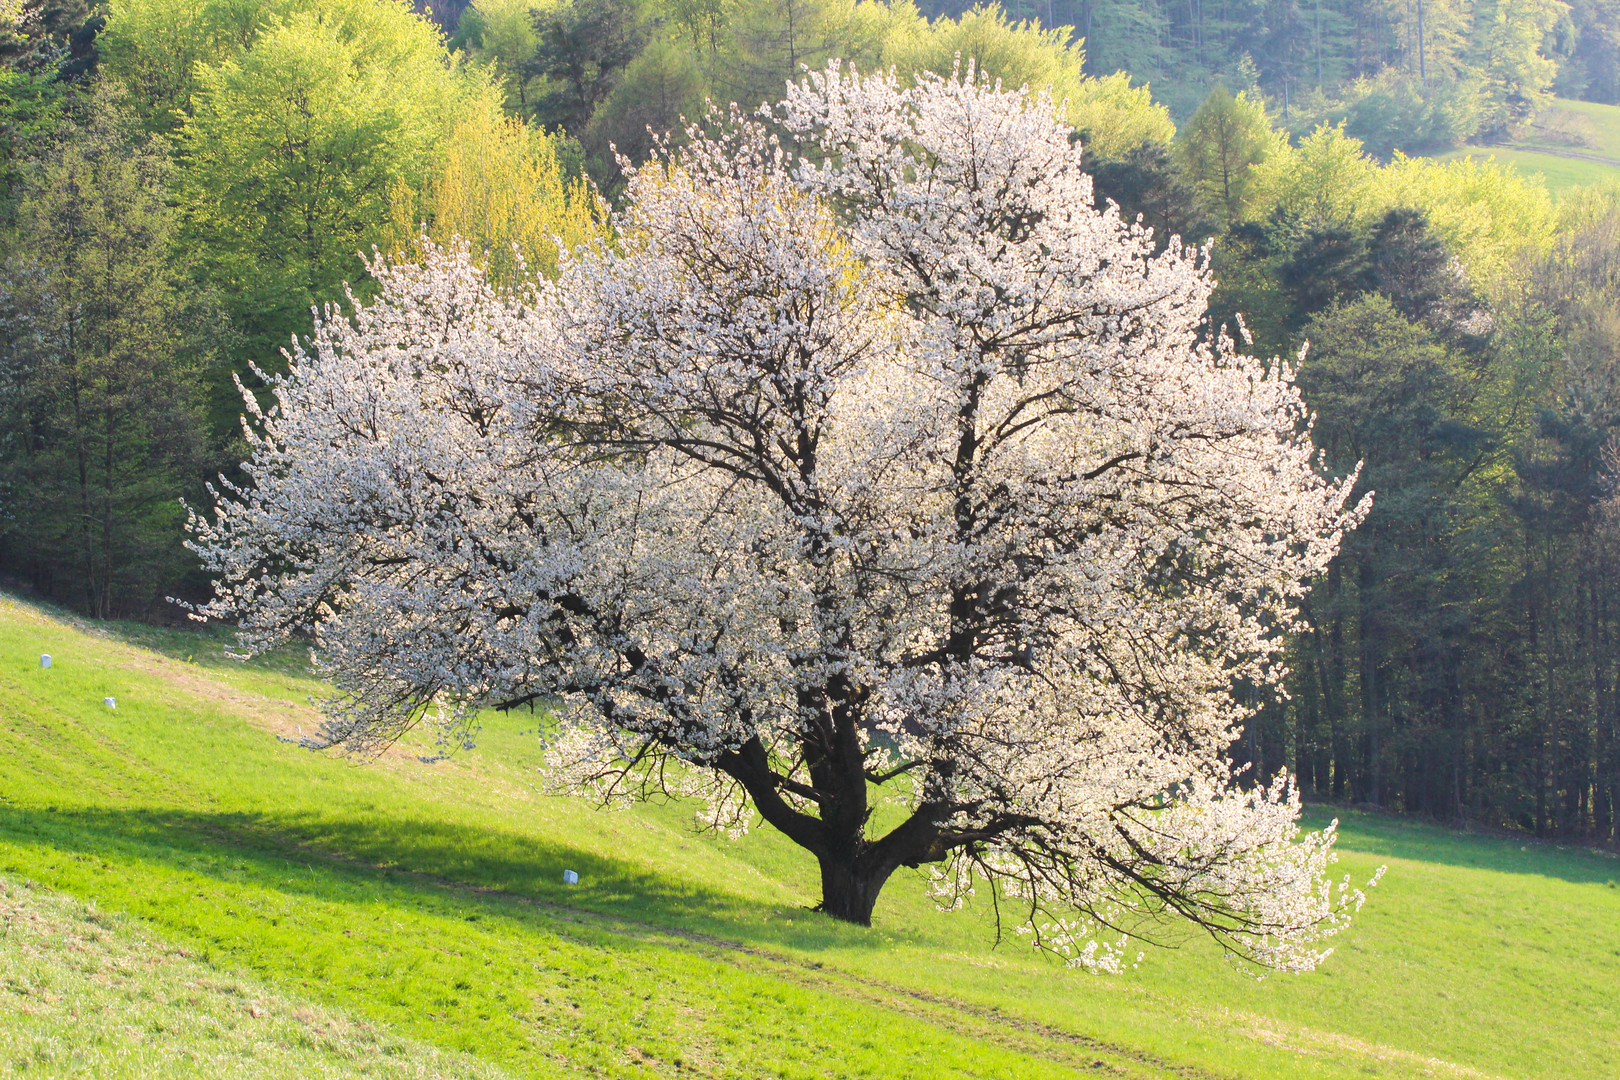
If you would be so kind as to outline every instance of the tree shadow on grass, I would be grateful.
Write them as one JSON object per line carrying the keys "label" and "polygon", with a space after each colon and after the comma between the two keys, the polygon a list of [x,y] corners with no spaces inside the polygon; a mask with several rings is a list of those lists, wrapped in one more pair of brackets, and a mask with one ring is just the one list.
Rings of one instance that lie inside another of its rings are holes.
{"label": "tree shadow on grass", "polygon": [[[101,862],[111,869],[136,862],[168,871],[254,885],[315,900],[346,902],[359,887],[384,890],[403,900],[451,909],[484,908],[488,913],[546,924],[590,925],[611,933],[662,934],[811,954],[830,947],[888,949],[897,943],[893,930],[885,938],[789,904],[771,903],[665,877],[634,863],[578,847],[497,830],[418,820],[389,820],[259,812],[203,812],[172,809],[110,808],[32,809],[0,804],[0,843],[55,850],[76,859]],[[563,883],[564,868],[580,874],[578,886]],[[3,868],[30,874],[27,865]]]}

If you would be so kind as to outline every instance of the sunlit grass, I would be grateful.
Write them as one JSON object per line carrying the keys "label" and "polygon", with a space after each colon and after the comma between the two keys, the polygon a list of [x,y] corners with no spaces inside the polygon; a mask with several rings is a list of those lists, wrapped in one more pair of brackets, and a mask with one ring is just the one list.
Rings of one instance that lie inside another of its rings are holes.
{"label": "sunlit grass", "polygon": [[1515,167],[1522,174],[1539,174],[1554,194],[1579,186],[1620,182],[1620,107],[1554,98],[1543,112],[1541,121],[1524,131],[1512,146],[1467,146],[1435,156],[1440,160],[1456,160],[1470,157],[1481,161],[1492,159],[1499,165]]}
{"label": "sunlit grass", "polygon": [[[1613,858],[1354,815],[1346,821],[1342,869],[1363,881],[1382,862],[1391,870],[1333,959],[1317,974],[1253,981],[1194,938],[1178,951],[1150,950],[1141,968],[1115,980],[1068,971],[996,937],[985,911],[942,916],[929,905],[915,875],[894,880],[867,931],[814,915],[814,864],[765,831],[731,842],[694,832],[689,807],[662,806],[609,815],[537,793],[535,717],[493,716],[473,750],[429,766],[414,747],[365,765],[310,753],[278,740],[316,722],[304,698],[321,689],[292,660],[248,667],[215,658],[221,640],[136,630],[160,655],[76,630],[0,600],[0,870],[139,920],[140,931],[214,972],[370,1025],[383,1037],[467,1055],[522,1076],[1204,1076],[1301,1077],[1493,1075],[1554,1078],[1613,1075],[1620,1060],[1620,1013],[1609,990],[1620,980],[1620,869]],[[580,886],[562,884],[564,868],[581,872]]]}
{"label": "sunlit grass", "polygon": [[339,1011],[312,1005],[240,976],[227,976],[189,956],[186,950],[156,943],[125,918],[43,889],[0,876],[0,920],[4,925],[0,957],[0,1069],[7,1075],[73,1076],[106,1080],[231,1076],[232,1080],[284,1080],[295,1077],[461,1080],[502,1080],[509,1075],[469,1055],[444,1052],[430,1043],[402,1038]]}
{"label": "sunlit grass", "polygon": [[1511,165],[1524,174],[1540,174],[1545,180],[1548,190],[1555,194],[1573,187],[1609,181],[1620,181],[1620,168],[1600,162],[1577,159],[1535,150],[1504,147],[1467,147],[1436,156],[1442,161],[1472,158],[1481,161],[1492,160],[1499,165]]}

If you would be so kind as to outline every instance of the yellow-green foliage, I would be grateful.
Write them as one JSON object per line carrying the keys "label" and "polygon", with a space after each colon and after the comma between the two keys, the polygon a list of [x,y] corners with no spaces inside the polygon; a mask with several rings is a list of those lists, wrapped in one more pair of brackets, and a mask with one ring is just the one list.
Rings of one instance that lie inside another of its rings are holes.
{"label": "yellow-green foliage", "polygon": [[1165,107],[1154,102],[1148,85],[1132,86],[1127,73],[1117,72],[1110,75],[1086,79],[1070,93],[1068,117],[1076,130],[1089,135],[1089,146],[1100,158],[1121,157],[1133,148],[1146,143],[1170,143],[1175,134],[1175,128]]}
{"label": "yellow-green foliage", "polygon": [[1568,5],[1559,0],[1499,0],[1488,6],[1481,5],[1476,9],[1473,29],[1475,61],[1484,77],[1488,102],[1487,129],[1509,130],[1548,98],[1548,90],[1557,75],[1558,61],[1543,54],[1546,40],[1560,20],[1568,20]]}
{"label": "yellow-green foliage", "polygon": [[205,67],[216,66],[252,48],[259,39],[296,16],[307,16],[330,27],[333,35],[352,47],[357,62],[375,65],[406,63],[426,50],[440,50],[437,29],[413,12],[406,0],[182,0],[111,0],[108,6],[108,24],[97,41],[106,74],[129,87],[155,130],[173,129],[189,113],[199,74]]}
{"label": "yellow-green foliage", "polygon": [[1044,30],[1032,22],[1012,22],[999,7],[978,7],[963,14],[959,20],[941,18],[926,24],[926,30],[910,42],[910,51],[902,53],[898,49],[886,52],[886,58],[904,69],[950,73],[959,53],[964,66],[972,59],[980,69],[1013,87],[1027,85],[1034,89],[1052,88],[1053,96],[1061,101],[1082,80],[1083,53],[1064,44],[1066,35],[1060,30]]}
{"label": "yellow-green foliage", "polygon": [[1437,234],[1442,237],[1474,286],[1493,296],[1527,271],[1535,259],[1549,251],[1555,232],[1556,219],[1553,202],[1541,178],[1477,159],[1445,161],[1398,156],[1391,164],[1375,173],[1376,199],[1379,207],[1406,206],[1423,210]]}
{"label": "yellow-green foliage", "polygon": [[1322,125],[1296,147],[1284,146],[1255,167],[1253,176],[1254,216],[1262,218],[1278,212],[1308,228],[1330,227],[1370,219],[1377,210],[1370,197],[1375,188],[1376,165],[1363,154],[1360,141],[1346,135],[1342,124],[1335,126]]}
{"label": "yellow-green foliage", "polygon": [[558,156],[559,139],[489,110],[476,111],[462,120],[442,144],[423,198],[404,186],[396,190],[394,246],[404,250],[417,236],[424,217],[428,224],[428,236],[443,245],[460,236],[477,252],[489,252],[489,271],[495,280],[509,283],[521,275],[514,247],[528,266],[548,275],[556,270],[559,242],[570,249],[605,234],[605,206],[582,178],[568,179]]}
{"label": "yellow-green foliage", "polygon": [[1620,176],[1608,181],[1574,188],[1558,201],[1554,215],[1557,233],[1562,238],[1568,238],[1599,223],[1620,220]]}
{"label": "yellow-green foliage", "polygon": [[1558,227],[1553,201],[1540,177],[1481,159],[1443,160],[1397,156],[1384,167],[1362,153],[1360,142],[1344,133],[1343,126],[1322,126],[1294,147],[1284,147],[1253,168],[1250,199],[1244,214],[1249,221],[1268,221],[1279,216],[1309,230],[1367,224],[1395,207],[1420,209],[1461,266],[1471,285],[1489,296],[1499,296],[1549,250]]}
{"label": "yellow-green foliage", "polygon": [[1241,92],[1234,97],[1219,85],[1207,97],[1177,137],[1176,147],[1189,179],[1204,205],[1229,223],[1243,219],[1254,196],[1257,167],[1287,150],[1286,138],[1272,127],[1263,101]]}
{"label": "yellow-green foliage", "polygon": [[535,56],[540,40],[534,17],[535,11],[546,11],[556,6],[557,0],[477,0],[463,16],[462,26],[472,31],[468,45],[469,52],[477,61],[490,69],[505,96],[505,108],[521,116],[528,108],[528,89],[531,79],[521,68]]}
{"label": "yellow-green foliage", "polygon": [[400,184],[422,187],[437,149],[480,90],[453,67],[435,31],[400,4],[355,0],[324,0],[319,6],[271,19],[259,29],[248,49],[196,67],[190,115],[181,128],[183,211],[207,269],[225,290],[250,344],[262,353],[281,345],[312,303],[340,298],[341,283],[363,273],[356,253],[387,239],[391,192]]}
{"label": "yellow-green foliage", "polygon": [[1148,86],[1131,86],[1128,74],[1118,73],[1102,78],[1090,78],[1083,73],[1084,53],[1080,47],[1068,45],[1068,28],[1045,30],[1031,22],[1012,22],[999,7],[978,7],[964,14],[959,20],[943,18],[919,25],[890,27],[883,60],[903,72],[929,70],[948,75],[960,57],[964,66],[970,59],[982,70],[1011,87],[1027,86],[1033,91],[1049,89],[1055,101],[1067,103],[1069,123],[1089,138],[1092,149],[1101,157],[1119,157],[1138,145],[1149,142],[1169,143],[1176,133],[1166,108],[1153,102]]}
{"label": "yellow-green foliage", "polygon": [[97,41],[105,74],[129,87],[153,128],[166,131],[178,125],[189,110],[197,67],[204,64],[216,63],[249,47],[265,19],[289,14],[296,0],[219,0],[197,3],[186,0],[109,0],[107,25]]}

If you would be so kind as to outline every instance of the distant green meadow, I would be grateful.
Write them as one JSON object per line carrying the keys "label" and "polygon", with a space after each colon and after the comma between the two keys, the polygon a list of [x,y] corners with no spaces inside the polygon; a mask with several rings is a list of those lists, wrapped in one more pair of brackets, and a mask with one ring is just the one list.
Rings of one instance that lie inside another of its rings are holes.
{"label": "distant green meadow", "polygon": [[[1551,128],[1533,127],[1516,143],[1510,146],[1468,146],[1437,155],[1440,160],[1455,160],[1472,157],[1477,160],[1493,160],[1500,165],[1511,165],[1522,174],[1539,174],[1553,194],[1578,186],[1594,184],[1620,184],[1620,106],[1555,98],[1543,113],[1543,120]],[[1578,143],[1568,142],[1570,136],[1580,139]]]}
{"label": "distant green meadow", "polygon": [[323,692],[293,653],[245,665],[222,658],[222,636],[134,627],[78,628],[27,605],[0,598],[0,1050],[0,1074],[30,1077],[974,1077],[1532,1077],[1559,1080],[1620,1076],[1620,861],[1606,854],[1442,830],[1383,816],[1345,815],[1338,871],[1364,882],[1380,864],[1390,869],[1334,955],[1315,974],[1255,979],[1227,963],[1207,941],[1175,932],[1123,977],[1068,970],[996,931],[987,904],[943,915],[926,900],[921,874],[893,879],[868,931],[814,914],[815,865],[765,830],[734,842],[695,831],[690,805],[658,805],[612,814],[539,793],[537,715],[491,716],[474,748],[435,763],[426,744],[363,763],[302,750],[289,742],[319,722],[306,698]]}
{"label": "distant green meadow", "polygon": [[1535,149],[1493,146],[1489,147],[1467,147],[1438,155],[1439,160],[1456,160],[1471,158],[1480,161],[1492,161],[1497,165],[1512,166],[1520,173],[1526,175],[1536,174],[1542,177],[1548,190],[1555,194],[1579,186],[1609,182],[1620,182],[1620,167],[1599,162],[1573,158]]}

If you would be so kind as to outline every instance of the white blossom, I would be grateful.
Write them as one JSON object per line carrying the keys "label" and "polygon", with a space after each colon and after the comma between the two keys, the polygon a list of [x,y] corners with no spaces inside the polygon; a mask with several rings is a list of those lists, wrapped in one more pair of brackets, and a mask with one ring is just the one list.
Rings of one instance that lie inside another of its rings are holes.
{"label": "white blossom", "polygon": [[[239,618],[250,649],[308,630],[337,688],[324,739],[372,751],[438,708],[453,727],[488,706],[563,699],[548,756],[553,781],[608,803],[668,792],[707,799],[707,824],[736,832],[756,813],[819,859],[826,911],[861,923],[898,866],[935,865],[935,893],[949,907],[982,882],[1021,910],[1031,941],[1094,970],[1119,970],[1145,920],[1188,918],[1240,955],[1273,969],[1312,968],[1363,897],[1329,882],[1334,830],[1301,837],[1292,783],[1243,786],[1227,755],[1247,713],[1233,686],[1274,687],[1304,581],[1323,569],[1364,509],[1344,509],[1351,482],[1322,480],[1288,364],[1251,358],[1207,327],[1208,257],[1095,209],[1078,142],[1048,98],[976,78],[861,76],[832,65],[757,117],[720,113],[630,176],[614,240],[564,256],[558,281],[496,290],[460,250],[423,245],[421,266],[373,262],[379,299],[326,311],[262,414],[249,402],[247,484],[222,490],[213,517],[194,515],[195,546],[218,581],[207,615]],[[873,785],[904,806],[907,820],[884,836],[867,835]]]}

